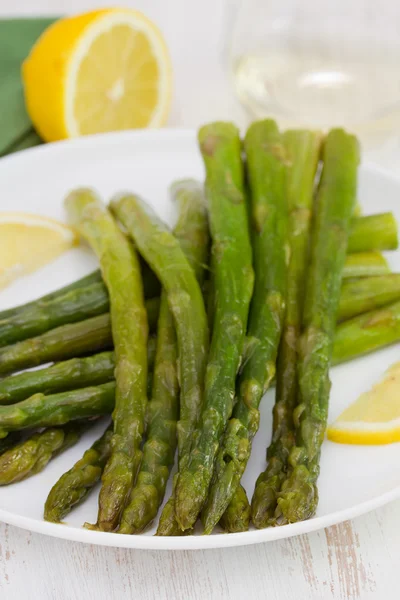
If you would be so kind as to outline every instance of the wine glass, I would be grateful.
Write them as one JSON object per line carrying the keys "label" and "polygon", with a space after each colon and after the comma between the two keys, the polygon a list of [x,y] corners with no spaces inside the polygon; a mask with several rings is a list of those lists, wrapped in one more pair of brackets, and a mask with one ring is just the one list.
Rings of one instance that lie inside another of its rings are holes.
{"label": "wine glass", "polygon": [[400,4],[392,0],[277,0],[243,0],[238,7],[230,39],[230,61],[235,89],[240,100],[253,118],[274,117],[284,126],[309,126],[325,129],[332,126],[345,126],[361,133],[382,132],[400,128]]}

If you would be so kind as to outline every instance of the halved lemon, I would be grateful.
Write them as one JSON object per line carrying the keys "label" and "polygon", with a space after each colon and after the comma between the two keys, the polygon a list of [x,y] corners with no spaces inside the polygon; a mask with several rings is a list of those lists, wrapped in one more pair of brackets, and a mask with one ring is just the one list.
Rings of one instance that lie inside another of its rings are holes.
{"label": "halved lemon", "polygon": [[386,444],[400,441],[400,361],[390,367],[379,382],[373,386],[371,390],[361,395],[356,402],[346,409],[328,429],[327,434],[329,439],[335,442],[350,444]]}
{"label": "halved lemon", "polygon": [[33,123],[44,140],[50,141],[102,132],[149,127],[159,127],[165,123],[169,111],[171,92],[171,66],[167,48],[159,29],[140,12],[128,9],[103,9],[59,20],[48,28],[37,41],[23,66],[23,77],[27,109]]}
{"label": "halved lemon", "polygon": [[0,287],[4,287],[17,277],[35,270],[58,257],[63,252],[78,243],[78,237],[72,229],[63,224],[48,218],[22,213],[0,213]]}

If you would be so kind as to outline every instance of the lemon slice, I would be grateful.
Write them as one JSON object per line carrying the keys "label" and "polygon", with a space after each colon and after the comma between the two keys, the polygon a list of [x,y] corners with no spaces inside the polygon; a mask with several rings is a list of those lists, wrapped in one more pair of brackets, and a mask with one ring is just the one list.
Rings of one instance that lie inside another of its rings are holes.
{"label": "lemon slice", "polygon": [[400,441],[400,361],[388,369],[381,380],[373,386],[371,390],[361,395],[356,402],[346,409],[328,429],[328,439],[336,442],[350,444],[385,444]]}
{"label": "lemon slice", "polygon": [[58,257],[63,252],[78,243],[78,238],[72,229],[56,221],[43,217],[21,213],[0,213],[0,287],[4,287],[17,277],[35,270]]}
{"label": "lemon slice", "polygon": [[27,109],[32,121],[43,139],[50,141],[102,132],[149,127],[159,127],[165,123],[169,111],[171,92],[171,66],[168,51],[161,33],[153,23],[138,11],[127,9],[103,9],[72,17],[59,20],[45,31],[36,43],[23,66],[23,77]]}

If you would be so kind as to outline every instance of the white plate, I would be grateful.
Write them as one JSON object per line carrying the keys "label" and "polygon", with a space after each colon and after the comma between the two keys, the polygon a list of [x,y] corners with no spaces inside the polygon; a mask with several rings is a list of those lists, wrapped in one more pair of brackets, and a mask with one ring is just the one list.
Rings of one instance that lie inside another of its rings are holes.
{"label": "white plate", "polygon": [[[319,483],[320,501],[316,517],[308,521],[277,528],[228,535],[217,533],[213,535],[163,538],[153,536],[154,529],[143,535],[126,536],[88,531],[81,527],[85,521],[95,522],[97,509],[97,494],[93,493],[89,499],[68,516],[66,525],[47,524],[42,518],[43,505],[50,488],[60,475],[76,461],[101,431],[100,424],[78,444],[50,463],[43,472],[23,482],[0,489],[0,519],[13,525],[56,537],[102,545],[156,549],[189,549],[227,547],[263,542],[308,532],[361,515],[400,496],[400,444],[372,447],[339,445],[326,441],[323,446]],[[110,134],[48,145],[5,158],[0,160],[0,210],[26,211],[64,219],[62,200],[71,188],[82,185],[95,187],[107,201],[113,193],[123,190],[132,190],[144,196],[166,221],[173,222],[173,208],[168,197],[168,186],[175,178],[190,177],[203,178],[203,169],[194,131],[164,130]],[[0,293],[0,309],[30,300],[78,278],[95,268],[96,261],[90,251],[76,248],[35,274],[22,279]],[[329,419],[333,419],[363,391],[369,388],[389,365],[399,359],[398,348],[394,346],[332,370],[332,388]],[[400,180],[368,164],[360,169],[359,199],[365,214],[392,210],[400,221]],[[252,456],[242,481],[251,497],[256,477],[265,466],[265,449],[270,439],[273,392],[269,392],[263,400],[260,430],[254,442]],[[400,270],[399,252],[390,254],[392,266]]]}

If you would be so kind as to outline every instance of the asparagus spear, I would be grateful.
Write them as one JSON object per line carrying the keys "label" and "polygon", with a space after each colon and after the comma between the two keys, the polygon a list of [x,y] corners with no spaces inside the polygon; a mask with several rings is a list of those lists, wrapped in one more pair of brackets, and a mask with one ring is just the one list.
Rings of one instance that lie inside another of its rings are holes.
{"label": "asparagus spear", "polygon": [[355,317],[338,325],[335,335],[333,354],[333,364],[338,364],[358,357],[362,355],[379,349],[400,340],[400,301],[391,304]]}
{"label": "asparagus spear", "polygon": [[8,450],[17,444],[18,444],[21,439],[22,435],[21,432],[17,431],[7,435],[7,437],[0,439],[0,455],[4,453],[7,449]]}
{"label": "asparagus spear", "polygon": [[377,251],[382,250],[394,250],[398,248],[397,224],[394,215],[389,212],[386,213],[371,215],[353,219],[349,236],[348,247],[347,251],[350,253]]}
{"label": "asparagus spear", "polygon": [[380,252],[359,252],[347,255],[342,275],[343,279],[359,277],[367,277],[380,275],[384,275],[390,273],[390,269],[386,259]]}
{"label": "asparagus spear", "polygon": [[[176,489],[175,515],[182,531],[192,528],[205,502],[212,474],[220,437],[232,412],[235,388],[235,381],[241,356],[254,277],[253,272],[247,213],[243,182],[243,171],[239,133],[235,126],[229,123],[214,123],[201,128],[199,132],[199,142],[206,169],[206,188],[209,204],[213,262],[215,269],[213,274],[215,294],[215,318],[205,384],[205,401],[199,425],[194,434],[189,456],[180,469]],[[260,224],[263,225],[262,214],[259,214]]]}
{"label": "asparagus spear", "polygon": [[351,318],[359,314],[364,313],[370,310],[384,306],[396,300],[400,299],[400,274],[389,274],[380,276],[360,278],[353,280],[345,280],[342,285],[338,313],[337,318],[338,322]]}
{"label": "asparagus spear", "polygon": [[[238,504],[234,494],[249,459],[252,439],[258,429],[259,421],[259,403],[275,372],[275,365],[282,326],[283,330],[278,362],[276,404],[274,408],[273,439],[268,451],[269,467],[274,469],[274,476],[285,470],[288,453],[294,442],[292,416],[296,395],[296,380],[295,373],[297,340],[299,336],[301,313],[302,283],[308,260],[308,237],[313,196],[313,185],[321,147],[321,134],[308,131],[287,131],[281,140],[275,125],[270,134],[271,157],[269,169],[258,160],[268,135],[255,129],[257,124],[250,127],[245,141],[254,215],[261,211],[262,201],[265,206],[264,213],[268,215],[260,240],[253,233],[253,242],[256,282],[250,314],[248,336],[251,347],[250,357],[245,364],[239,380],[239,391],[233,419],[229,422],[214,473],[214,483],[202,516],[206,534],[210,533],[230,500]],[[278,171],[279,159],[273,156],[280,147],[280,156],[289,162],[286,193],[283,164]],[[291,259],[287,271],[285,245],[289,239],[291,247]],[[286,315],[283,323],[287,280],[289,282]],[[290,211],[288,232],[284,226],[287,222],[286,209]]]}
{"label": "asparagus spear", "polygon": [[99,497],[98,528],[104,531],[113,531],[118,527],[123,509],[127,501],[142,458],[141,444],[144,431],[147,400],[147,348],[148,328],[139,263],[135,251],[121,232],[108,211],[92,191],[85,189],[73,191],[68,197],[65,202],[70,218],[90,244],[99,258],[103,276],[109,292],[111,321],[115,352],[116,370],[115,368],[116,388],[115,409],[113,415],[114,433],[111,443],[112,451],[102,476],[102,486]]}
{"label": "asparagus spear", "polygon": [[5,437],[10,432],[36,427],[50,427],[62,425],[74,420],[110,414],[114,407],[115,382],[111,382],[95,387],[89,387],[47,396],[43,394],[38,393],[23,401],[11,406],[0,406],[0,438]]}
{"label": "asparagus spear", "polygon": [[100,479],[106,463],[110,457],[111,451],[112,428],[111,424],[105,431],[83,455],[81,459],[77,461],[71,469],[62,475],[52,488],[46,500],[44,511],[44,517],[46,521],[58,523],[77,505],[85,499]]}
{"label": "asparagus spear", "polygon": [[[177,344],[173,317],[168,307],[167,293],[163,291],[158,326],[158,338],[152,397],[149,408],[151,414],[148,437],[143,450],[143,460],[136,484],[132,491],[129,505],[124,511],[121,522],[120,533],[136,533],[142,531],[155,517],[164,496],[166,484],[176,448],[176,422],[178,415],[178,396],[179,392],[177,366]],[[179,218],[174,230],[174,235],[178,240],[184,253],[195,272],[199,283],[202,283],[208,251],[208,227],[207,214],[202,186],[192,179],[174,183],[171,190],[172,196],[179,206]],[[173,510],[167,521],[174,526]],[[164,520],[164,527],[168,527]]]}
{"label": "asparagus spear", "polygon": [[42,471],[51,459],[78,442],[87,424],[77,423],[70,423],[63,427],[58,427],[50,428],[34,434],[24,441],[8,450],[0,456],[0,485],[2,486],[17,482]]}
{"label": "asparagus spear", "polygon": [[0,376],[6,375],[20,370],[37,366],[48,362],[62,360],[113,347],[112,341],[110,317],[107,313],[81,322],[62,326],[49,331],[41,335],[0,349]]}
{"label": "asparagus spear", "polygon": [[[341,277],[345,259],[351,219],[356,199],[357,171],[359,152],[356,138],[339,129],[330,131],[325,141],[323,152],[324,165],[316,205],[316,216],[313,227],[311,247],[311,259],[306,286],[306,295],[303,319],[303,332],[299,346],[298,374],[299,378],[299,404],[293,417],[297,428],[296,447],[292,448],[289,458],[291,470],[282,485],[275,514],[276,522],[280,524],[306,519],[314,514],[318,501],[318,494],[316,484],[319,472],[320,449],[325,433],[330,389],[329,366],[332,356],[335,321],[339,302]],[[252,513],[256,526],[263,526],[260,507],[263,483],[261,478],[253,494]]]}
{"label": "asparagus spear", "polygon": [[224,530],[229,533],[233,533],[247,531],[249,527],[251,515],[251,509],[246,492],[241,484],[239,484],[236,489],[234,494],[228,506],[220,519],[219,523]]}
{"label": "asparagus spear", "polygon": [[148,438],[143,449],[143,459],[136,483],[132,490],[128,505],[123,512],[119,532],[125,534],[140,533],[154,519],[164,495],[170,469],[173,463],[176,446],[176,423],[178,415],[178,398],[179,388],[178,383],[176,338],[173,317],[169,310],[166,295],[163,291],[161,298],[161,304],[158,328],[157,350],[152,390],[152,397],[148,407],[150,419],[149,423]]}
{"label": "asparagus spear", "polygon": [[81,287],[49,301],[43,301],[23,310],[8,318],[0,321],[0,346],[4,346],[42,334],[53,328],[69,323],[78,322],[91,317],[108,312],[109,306],[108,294],[103,283],[99,282],[86,287]]}
{"label": "asparagus spear", "polygon": [[96,271],[72,283],[46,295],[36,300],[6,310],[0,311],[0,322],[16,315],[23,311],[31,309],[41,305],[42,302],[45,303],[52,301],[66,294],[102,281],[101,275],[100,271]]}
{"label": "asparagus spear", "polygon": [[[282,137],[275,122],[270,120],[253,123],[248,130],[244,142],[247,159],[247,172],[250,189],[250,198],[252,229],[252,240],[255,276],[255,286],[250,310],[247,337],[248,353],[238,383],[238,396],[232,418],[228,423],[217,454],[212,483],[202,516],[205,534],[209,534],[222,516],[237,488],[251,452],[251,441],[258,428],[259,418],[258,405],[275,372],[276,357],[283,321],[287,282],[287,265],[289,253],[288,240],[288,216],[286,190],[287,157]],[[315,147],[311,182],[315,174],[319,143],[312,140],[311,147]]]}
{"label": "asparagus spear", "polygon": [[8,377],[0,381],[0,405],[6,405],[15,404],[36,393],[51,394],[90,386],[94,386],[114,380],[114,356],[112,352],[104,352],[92,356],[81,358],[75,358],[38,370],[26,372]]}
{"label": "asparagus spear", "polygon": [[112,209],[132,236],[140,251],[161,281],[167,295],[169,307],[173,315],[177,334],[181,396],[181,410],[178,428],[178,440],[179,448],[186,448],[191,440],[194,425],[198,419],[202,404],[204,377],[208,348],[208,323],[201,290],[194,273],[178,241],[144,202],[131,194],[112,201]]}

